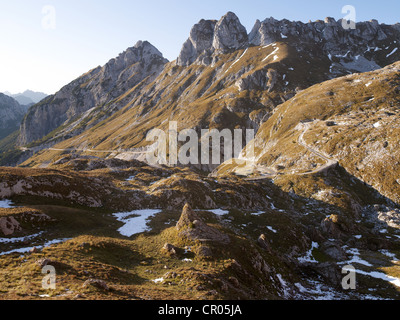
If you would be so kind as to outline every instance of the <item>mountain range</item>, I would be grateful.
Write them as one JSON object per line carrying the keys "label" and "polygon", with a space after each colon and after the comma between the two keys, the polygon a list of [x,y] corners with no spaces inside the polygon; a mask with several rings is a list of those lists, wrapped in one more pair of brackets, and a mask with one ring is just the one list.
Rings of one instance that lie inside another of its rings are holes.
{"label": "mountain range", "polygon": [[[249,35],[235,14],[229,13],[218,21],[202,20],[193,27],[176,61],[168,62],[156,48],[147,42],[140,42],[103,66],[93,69],[29,110],[21,126],[17,144],[23,146],[34,143],[36,150],[58,144],[59,149],[67,148],[105,150],[139,148],[145,146],[143,133],[154,127],[162,128],[165,120],[178,120],[187,128],[211,127],[220,128],[248,127],[257,129],[279,104],[291,98],[299,91],[321,82],[352,73],[366,72],[378,69],[396,61],[400,54],[396,49],[400,40],[400,30],[398,25],[381,25],[376,21],[358,23],[356,30],[343,30],[340,22],[331,18],[310,23],[292,22],[286,20],[278,21],[271,18],[256,23]],[[48,152],[49,157],[55,157],[54,152]],[[108,135],[99,140],[95,137]],[[123,153],[116,156],[127,158]],[[196,110],[189,114],[186,110]]]}
{"label": "mountain range", "polygon": [[[374,20],[356,23],[356,29],[344,29],[341,21],[330,18],[307,23],[269,18],[258,21],[249,32],[234,13],[229,12],[219,20],[202,20],[194,25],[176,60],[170,62],[148,41],[140,41],[104,65],[96,67],[29,108],[18,130],[0,141],[0,164],[9,166],[0,168],[0,198],[14,201],[19,206],[0,208],[0,228],[8,240],[0,240],[5,258],[0,265],[9,271],[3,290],[9,298],[43,295],[43,291],[25,284],[15,293],[11,279],[21,281],[21,275],[7,266],[20,263],[30,272],[49,263],[62,270],[62,284],[51,298],[82,299],[287,299],[392,299],[398,297],[400,285],[400,179],[399,127],[400,59],[400,24],[386,25]],[[167,132],[171,121],[178,122],[179,130],[192,129],[200,135],[202,129],[255,129],[255,138],[245,146],[235,162],[170,167],[145,163],[150,144],[146,139],[148,132],[156,128]],[[357,275],[357,290],[345,290],[342,280],[349,264]],[[14,110],[18,104],[1,95]],[[24,237],[33,242],[34,247],[26,248]],[[248,149],[254,149],[254,157],[246,158]],[[18,255],[25,251],[24,262]]]}
{"label": "mountain range", "polygon": [[44,99],[47,95],[47,94],[40,92],[36,92],[29,90],[27,90],[22,93],[14,94],[9,93],[11,92],[4,92],[4,94],[14,98],[19,104],[23,105],[30,106],[39,102]]}

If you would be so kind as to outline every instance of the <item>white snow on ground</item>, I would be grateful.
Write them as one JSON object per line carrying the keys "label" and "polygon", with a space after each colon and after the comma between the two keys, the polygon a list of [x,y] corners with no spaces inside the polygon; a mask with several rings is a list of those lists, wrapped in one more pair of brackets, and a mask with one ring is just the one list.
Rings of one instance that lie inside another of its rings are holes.
{"label": "white snow on ground", "polygon": [[41,235],[44,232],[40,232],[40,233],[35,234],[24,237],[16,238],[0,238],[0,243],[13,243],[25,241],[35,238]]}
{"label": "white snow on ground", "polygon": [[11,201],[6,199],[4,200],[0,200],[0,208],[12,208],[14,207]]}
{"label": "white snow on ground", "polygon": [[378,122],[373,125],[375,127],[373,128],[377,128],[381,127],[381,124],[382,123]]}
{"label": "white snow on ground", "polygon": [[392,55],[399,50],[397,49],[399,48],[395,48],[392,52],[387,55],[386,57],[390,57]]}
{"label": "white snow on ground", "polygon": [[33,249],[34,248],[41,249],[46,248],[54,244],[57,244],[65,242],[72,239],[68,238],[64,238],[66,239],[59,239],[51,240],[47,242],[40,246],[27,247],[18,249],[16,249],[9,251],[0,253],[0,256],[5,255],[16,253],[26,253]]}
{"label": "white snow on ground", "polygon": [[227,210],[217,209],[213,209],[215,210],[206,210],[213,213],[218,216],[223,216],[229,214],[229,211]]}
{"label": "white snow on ground", "polygon": [[[369,276],[374,278],[383,280],[388,282],[398,287],[400,287],[400,279],[395,277],[389,276],[381,272],[377,272],[375,271],[369,272],[356,269],[355,272],[359,274]],[[343,270],[347,270],[345,267]]]}
{"label": "white snow on ground", "polygon": [[[400,287],[400,279],[387,275],[386,274],[382,272],[372,271],[369,272],[357,269],[356,268],[356,273],[368,276],[386,281],[398,287]],[[360,253],[358,249],[347,249],[347,252],[354,255],[350,261],[343,262],[340,264],[351,265],[355,263],[361,264],[370,267],[374,267],[370,263],[364,260],[360,259],[359,254],[360,256]],[[385,250],[380,250],[381,253],[386,255],[391,258],[396,258],[395,255]],[[345,266],[343,270],[347,270]],[[347,246],[342,247],[345,249],[346,247]]]}
{"label": "white snow on ground", "polygon": [[373,83],[371,82],[367,82],[369,83],[365,84],[366,87],[368,87]]}
{"label": "white snow on ground", "polygon": [[144,232],[148,230],[147,224],[147,220],[151,217],[161,212],[161,210],[144,209],[146,210],[137,210],[130,212],[116,213],[112,215],[117,218],[117,220],[125,224],[118,230],[122,236],[130,237],[136,234]]}
{"label": "white snow on ground", "polygon": [[298,258],[298,261],[301,262],[309,262],[316,263],[319,261],[316,261],[312,254],[313,250],[319,248],[319,244],[315,242],[312,242],[312,246],[310,250],[308,251],[304,257],[302,257]]}
{"label": "white snow on ground", "polygon": [[281,38],[284,39],[288,38],[285,34],[284,36],[281,32]]}
{"label": "white snow on ground", "polygon": [[362,235],[355,235],[354,237],[357,239],[361,239],[362,237]]}
{"label": "white snow on ground", "polygon": [[160,283],[164,282],[165,279],[163,278],[158,278],[153,280],[151,280],[155,283]]}
{"label": "white snow on ground", "polygon": [[253,215],[257,216],[261,215],[265,213],[264,211],[258,211],[260,212],[252,213],[250,214]]}
{"label": "white snow on ground", "polygon": [[387,250],[380,250],[379,252],[386,256],[390,258],[394,261],[398,261],[398,260],[395,254],[392,253]]}
{"label": "white snow on ground", "polygon": [[281,274],[278,274],[276,275],[281,284],[281,285],[283,289],[284,297],[288,297],[290,295],[289,292],[287,284],[283,278]]}
{"label": "white snow on ground", "polygon": [[274,233],[276,233],[278,232],[274,229],[272,228],[274,227],[268,226],[267,227],[268,229]]}
{"label": "white snow on ground", "polygon": [[194,260],[186,258],[181,260],[184,262],[191,262]]}
{"label": "white snow on ground", "polygon": [[236,63],[240,61],[243,56],[247,53],[248,49],[246,49],[243,53],[237,60],[233,62],[231,66],[225,71],[225,73],[229,71]]}
{"label": "white snow on ground", "polygon": [[[337,291],[331,287],[327,287],[325,283],[321,283],[317,281],[313,280],[306,280],[309,287],[305,288],[302,284],[298,283],[294,284],[300,292],[300,295],[295,295],[295,299],[296,298],[311,300],[348,300],[350,297],[346,294]],[[370,295],[366,295],[362,294],[363,295],[359,295],[357,299],[366,300],[383,300],[382,298]]]}
{"label": "white snow on ground", "polygon": [[352,256],[351,260],[347,261],[346,262],[347,265],[352,265],[350,264],[356,263],[364,265],[370,267],[372,267],[372,265],[368,262],[360,258],[360,253],[358,249],[352,248],[351,249],[347,249],[347,253],[351,254]]}
{"label": "white snow on ground", "polygon": [[270,57],[274,55],[274,61],[279,58],[278,57],[276,54],[279,50],[279,47],[276,47],[274,51],[265,57],[262,61],[263,62],[269,58]]}

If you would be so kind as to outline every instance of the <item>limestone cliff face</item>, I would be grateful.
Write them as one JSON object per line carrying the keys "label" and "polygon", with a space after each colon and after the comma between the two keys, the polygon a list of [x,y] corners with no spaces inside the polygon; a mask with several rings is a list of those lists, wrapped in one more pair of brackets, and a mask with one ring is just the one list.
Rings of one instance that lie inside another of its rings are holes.
{"label": "limestone cliff face", "polygon": [[0,93],[0,139],[4,138],[8,134],[15,130],[17,130],[22,119],[26,111],[26,108],[22,106],[14,99],[4,94]]}
{"label": "limestone cliff face", "polygon": [[333,18],[328,17],[324,21],[320,20],[313,22],[306,23],[283,20],[276,20],[272,18],[265,19],[262,23],[258,19],[249,36],[249,40],[252,45],[267,45],[280,40],[288,38],[304,43],[311,42],[320,43],[325,50],[330,50],[332,54],[339,53],[344,49],[351,50],[361,45],[362,49],[376,45],[381,41],[386,40],[391,37],[399,38],[400,25],[398,24],[392,26],[384,25],[380,25],[378,21],[374,20],[366,22],[361,22],[356,24],[356,29],[343,29],[342,20],[337,21]]}
{"label": "limestone cliff face", "polygon": [[64,87],[54,95],[50,96],[33,107],[29,111],[21,125],[21,130],[19,140],[19,145],[24,145],[42,138],[61,126],[66,125],[70,122],[79,117],[89,110],[97,108],[99,112],[107,108],[107,104],[147,78],[153,79],[162,71],[164,64],[168,62],[156,48],[147,42],[139,41],[135,46],[128,49],[116,58],[109,61],[105,66],[96,68],[83,75]]}
{"label": "limestone cliff face", "polygon": [[[379,24],[378,20],[356,23],[356,29],[343,29],[342,20],[335,21],[334,17],[307,23],[285,20],[277,20],[273,18],[268,18],[263,21],[257,20],[251,32],[247,35],[246,31],[235,14],[230,12],[217,22],[213,21],[201,21],[193,27],[190,37],[183,47],[176,63],[181,66],[189,65],[195,62],[207,65],[211,63],[213,54],[227,52],[251,46],[266,46],[281,41],[290,42],[299,52],[310,50],[318,51],[338,63],[333,69],[342,68],[357,72],[365,72],[374,70],[396,61],[395,57],[382,54],[382,43],[391,44],[391,51],[397,47],[400,40],[400,24],[390,25]],[[386,57],[390,60],[386,63]],[[206,37],[207,41],[203,42]]]}
{"label": "limestone cliff face", "polygon": [[213,20],[202,20],[192,28],[189,39],[185,43],[177,60],[177,65],[184,66],[190,65],[197,60],[206,65],[210,64],[211,62],[210,56],[214,53],[224,53],[234,51],[248,46],[248,37],[246,29],[240,22],[239,18],[233,12],[229,12],[218,21]]}

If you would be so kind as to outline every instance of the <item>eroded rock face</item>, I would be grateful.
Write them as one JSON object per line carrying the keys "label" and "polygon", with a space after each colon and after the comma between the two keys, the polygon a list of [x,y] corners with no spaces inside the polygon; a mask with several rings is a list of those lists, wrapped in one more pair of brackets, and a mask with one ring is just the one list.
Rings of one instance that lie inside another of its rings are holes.
{"label": "eroded rock face", "polygon": [[179,56],[177,60],[177,64],[181,66],[186,66],[192,64],[200,55],[204,54],[205,56],[211,52],[214,36],[214,32],[216,21],[212,20],[202,20],[192,28],[189,39],[184,43],[183,47]]}
{"label": "eroded rock face", "polygon": [[181,217],[176,226],[178,230],[180,235],[188,238],[192,240],[197,240],[207,242],[230,243],[230,239],[227,235],[216,229],[208,225],[202,221],[200,216],[194,212],[190,205],[187,203],[183,209]]}
{"label": "eroded rock face", "polygon": [[212,61],[211,55],[214,53],[224,53],[247,47],[248,45],[248,37],[246,29],[240,22],[238,17],[233,12],[229,12],[218,21],[213,20],[202,20],[192,28],[189,38],[184,44],[176,63],[180,66],[187,66],[197,61],[208,66]]}
{"label": "eroded rock face", "polygon": [[247,32],[245,28],[240,22],[237,16],[233,12],[229,12],[224,16],[222,17],[220,21],[216,24],[215,29],[215,33],[214,37],[213,46],[217,52],[221,52],[223,53],[243,48],[248,46],[248,37]]}
{"label": "eroded rock face", "polygon": [[398,26],[380,25],[375,19],[368,22],[361,22],[356,24],[356,29],[344,29],[342,25],[342,20],[337,21],[333,18],[329,17],[323,21],[319,20],[314,22],[304,23],[296,21],[282,20],[277,20],[273,18],[268,18],[261,22],[257,20],[249,36],[250,45],[263,46],[288,38],[292,41],[306,44],[312,42],[319,44],[319,46],[333,54],[345,54],[350,51],[354,54],[364,53],[367,48],[376,46],[379,42],[394,36],[399,39]]}

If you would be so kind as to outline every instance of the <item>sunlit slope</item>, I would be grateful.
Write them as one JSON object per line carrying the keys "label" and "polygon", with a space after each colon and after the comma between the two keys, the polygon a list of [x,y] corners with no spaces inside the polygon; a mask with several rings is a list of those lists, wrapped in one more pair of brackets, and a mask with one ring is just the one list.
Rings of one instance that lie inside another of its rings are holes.
{"label": "sunlit slope", "polygon": [[257,158],[257,166],[261,167],[274,168],[278,174],[294,174],[301,175],[313,172],[328,162],[337,162],[351,174],[369,184],[386,196],[397,202],[400,202],[400,182],[399,178],[400,168],[399,140],[400,128],[399,121],[400,63],[396,63],[383,69],[368,73],[351,75],[315,85],[301,92],[295,97],[279,106],[269,120],[262,125],[254,141]]}
{"label": "sunlit slope", "polygon": [[[53,146],[50,150],[45,149],[24,163],[32,166],[50,162],[57,158],[64,151],[57,151],[53,149],[91,149],[90,154],[103,157],[112,155],[114,157],[123,154],[123,150],[142,147],[149,143],[145,141],[146,133],[153,128],[168,130],[169,121],[178,121],[179,130],[187,128],[203,129],[212,128],[253,128],[257,130],[260,124],[268,118],[276,106],[295,95],[296,91],[325,79],[318,70],[329,70],[329,61],[320,61],[318,65],[305,63],[311,57],[299,55],[287,43],[281,42],[261,47],[253,47],[218,56],[214,65],[207,66],[194,64],[188,67],[177,67],[174,62],[167,64],[163,72],[151,83],[144,87],[136,86],[118,98],[113,103],[122,102],[126,103],[124,108],[94,126],[90,127],[91,120],[90,113],[85,124],[91,128],[79,135]],[[140,97],[136,97],[138,89],[143,93]],[[117,153],[106,153],[108,149]]]}

